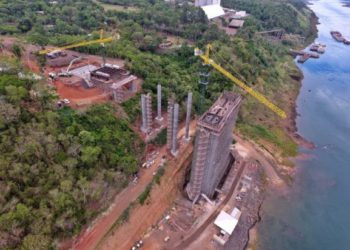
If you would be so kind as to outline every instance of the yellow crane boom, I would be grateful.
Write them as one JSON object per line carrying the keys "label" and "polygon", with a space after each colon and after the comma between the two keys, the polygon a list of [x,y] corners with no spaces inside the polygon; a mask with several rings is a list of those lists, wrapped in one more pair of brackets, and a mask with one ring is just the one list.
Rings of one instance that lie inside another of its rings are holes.
{"label": "yellow crane boom", "polygon": [[267,98],[258,92],[254,90],[243,82],[234,76],[214,61],[213,60],[209,58],[209,52],[211,48],[211,45],[209,44],[206,49],[205,53],[204,53],[198,48],[195,49],[195,55],[200,56],[200,57],[204,62],[206,64],[210,65],[229,79],[234,83],[240,87],[263,104],[282,118],[286,118],[287,116],[285,112],[267,99]]}
{"label": "yellow crane boom", "polygon": [[[69,49],[86,46],[99,43],[103,44],[106,43],[111,42],[115,39],[113,37],[103,38],[103,31],[101,31],[100,34],[100,38],[95,40],[87,41],[85,41],[69,45],[61,47],[47,48],[49,49],[42,50],[38,52],[40,56],[41,55],[44,55],[54,51],[59,51]],[[116,40],[120,39],[119,38],[119,35],[117,35]]]}

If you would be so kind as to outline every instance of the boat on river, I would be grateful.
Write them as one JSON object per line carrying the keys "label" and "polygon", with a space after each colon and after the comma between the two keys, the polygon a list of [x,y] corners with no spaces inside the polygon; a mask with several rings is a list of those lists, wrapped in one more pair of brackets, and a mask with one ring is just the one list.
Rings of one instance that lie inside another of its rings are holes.
{"label": "boat on river", "polygon": [[350,45],[350,40],[346,39],[339,31],[332,31],[330,32],[332,36],[336,41],[341,42],[347,45]]}
{"label": "boat on river", "polygon": [[330,33],[335,40],[339,42],[344,42],[345,39],[339,31],[331,31]]}
{"label": "boat on river", "polygon": [[325,50],[326,45],[324,44],[319,43],[315,43],[311,45],[310,50],[311,51],[312,51],[322,54],[326,51]]}

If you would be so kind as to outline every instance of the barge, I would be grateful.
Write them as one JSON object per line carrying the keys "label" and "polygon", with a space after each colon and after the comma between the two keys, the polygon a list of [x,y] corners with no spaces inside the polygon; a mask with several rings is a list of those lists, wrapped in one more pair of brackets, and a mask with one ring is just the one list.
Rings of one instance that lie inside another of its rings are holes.
{"label": "barge", "polygon": [[320,57],[320,55],[316,53],[313,53],[302,51],[290,49],[289,52],[293,57],[298,57],[297,61],[298,63],[302,63],[306,62],[309,58],[314,58],[316,59]]}
{"label": "barge", "polygon": [[311,51],[316,52],[322,54],[326,51],[325,50],[326,45],[319,43],[315,43],[311,45],[310,50]]}
{"label": "barge", "polygon": [[350,40],[349,40],[344,37],[343,36],[339,31],[331,31],[330,33],[334,39],[338,42],[345,43],[343,44],[350,45]]}

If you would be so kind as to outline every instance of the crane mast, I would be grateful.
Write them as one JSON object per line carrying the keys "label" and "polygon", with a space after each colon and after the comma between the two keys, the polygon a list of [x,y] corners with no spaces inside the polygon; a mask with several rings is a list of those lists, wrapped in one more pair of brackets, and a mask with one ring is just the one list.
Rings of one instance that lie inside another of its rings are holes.
{"label": "crane mast", "polygon": [[229,79],[234,83],[240,87],[245,91],[267,107],[278,115],[283,119],[287,117],[286,113],[281,109],[267,99],[265,96],[258,92],[254,90],[243,82],[234,76],[229,72],[222,67],[209,57],[209,53],[212,48],[212,47],[209,43],[204,54],[199,48],[195,48],[195,55],[200,57],[203,60],[204,64],[210,65]]}

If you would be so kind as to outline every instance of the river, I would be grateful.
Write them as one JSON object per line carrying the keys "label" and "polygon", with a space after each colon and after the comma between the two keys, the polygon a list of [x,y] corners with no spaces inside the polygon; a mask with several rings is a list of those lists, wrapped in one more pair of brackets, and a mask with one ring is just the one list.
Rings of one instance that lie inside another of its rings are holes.
{"label": "river", "polygon": [[343,3],[337,0],[311,1],[310,7],[319,18],[317,42],[327,44],[326,53],[318,59],[311,59],[302,65],[298,65],[304,74],[304,78],[299,96],[297,100],[297,110],[300,115],[297,119],[298,132],[305,138],[315,143],[317,149],[309,150],[300,148],[300,153],[309,155],[308,159],[296,161],[298,171],[291,189],[286,193],[275,191],[271,192],[263,205],[261,222],[257,225],[258,235],[258,249],[269,250],[298,250],[302,249],[333,250],[350,250],[350,47],[335,41],[330,35],[330,30],[337,30],[350,39],[350,8],[343,7]]}

